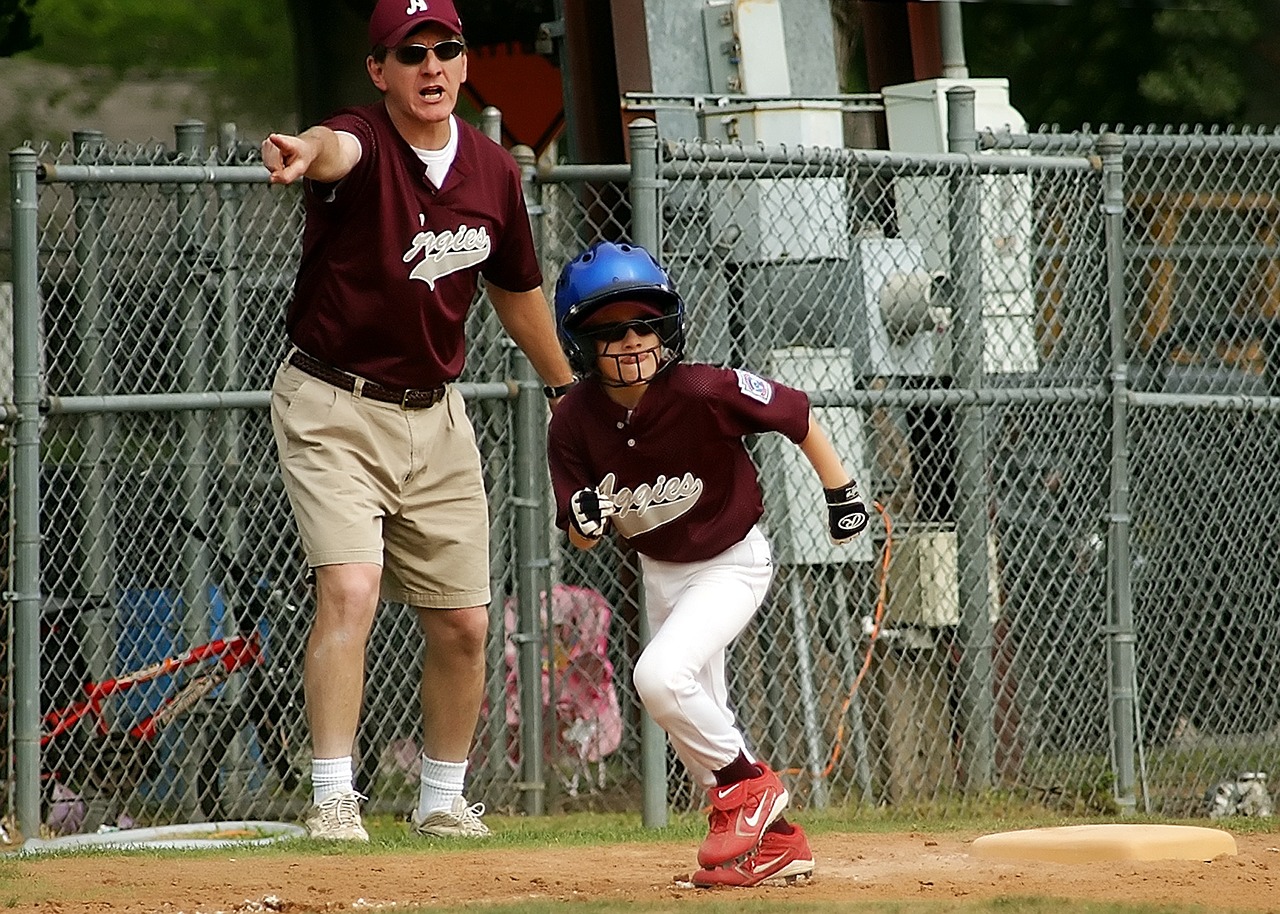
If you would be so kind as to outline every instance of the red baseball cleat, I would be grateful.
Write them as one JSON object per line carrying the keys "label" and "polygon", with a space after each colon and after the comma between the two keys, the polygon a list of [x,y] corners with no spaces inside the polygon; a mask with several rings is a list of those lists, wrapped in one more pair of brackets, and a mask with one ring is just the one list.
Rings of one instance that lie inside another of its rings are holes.
{"label": "red baseball cleat", "polygon": [[755,778],[711,789],[712,810],[709,815],[709,834],[698,850],[698,862],[701,867],[717,867],[750,853],[761,841],[762,835],[787,806],[789,795],[778,776],[765,764],[756,762],[761,774]]}
{"label": "red baseball cleat", "polygon": [[815,868],[813,856],[805,835],[800,826],[791,823],[791,831],[785,834],[780,830],[767,831],[755,851],[742,859],[719,867],[698,869],[691,878],[695,886],[706,888],[719,886],[752,887],[767,882],[782,881],[789,884],[803,878],[810,878]]}

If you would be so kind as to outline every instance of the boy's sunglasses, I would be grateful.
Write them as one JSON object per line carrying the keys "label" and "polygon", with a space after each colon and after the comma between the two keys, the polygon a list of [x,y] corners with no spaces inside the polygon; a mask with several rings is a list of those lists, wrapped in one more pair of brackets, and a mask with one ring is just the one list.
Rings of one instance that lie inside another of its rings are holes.
{"label": "boy's sunglasses", "polygon": [[455,59],[465,51],[465,42],[460,39],[446,39],[431,45],[414,44],[399,46],[391,50],[395,58],[400,64],[407,66],[417,66],[422,64],[426,59],[429,52],[434,52],[437,59],[443,62]]}
{"label": "boy's sunglasses", "polygon": [[628,332],[633,330],[639,335],[658,335],[659,331],[656,326],[664,318],[651,318],[649,319],[638,319],[588,328],[583,331],[591,339],[609,343],[620,342],[627,336]]}

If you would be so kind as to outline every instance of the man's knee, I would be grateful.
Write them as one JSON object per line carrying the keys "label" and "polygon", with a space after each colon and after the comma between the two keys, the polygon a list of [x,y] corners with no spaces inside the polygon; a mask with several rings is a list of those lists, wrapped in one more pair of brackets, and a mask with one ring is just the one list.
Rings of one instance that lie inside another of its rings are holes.
{"label": "man's knee", "polygon": [[418,609],[429,650],[443,650],[456,657],[483,658],[488,632],[488,615],[486,607],[474,607],[466,609],[447,610],[433,609]]}
{"label": "man's knee", "polygon": [[316,626],[325,629],[343,629],[367,632],[371,628],[379,597],[381,574],[378,565],[324,565],[316,569]]}

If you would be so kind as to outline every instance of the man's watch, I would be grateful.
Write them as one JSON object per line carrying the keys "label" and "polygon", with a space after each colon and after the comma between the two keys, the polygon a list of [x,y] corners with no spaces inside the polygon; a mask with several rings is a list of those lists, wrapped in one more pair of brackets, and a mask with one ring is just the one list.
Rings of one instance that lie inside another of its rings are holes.
{"label": "man's watch", "polygon": [[543,386],[543,392],[547,399],[556,399],[565,395],[579,382],[579,379],[575,376],[571,381],[565,384],[557,386]]}

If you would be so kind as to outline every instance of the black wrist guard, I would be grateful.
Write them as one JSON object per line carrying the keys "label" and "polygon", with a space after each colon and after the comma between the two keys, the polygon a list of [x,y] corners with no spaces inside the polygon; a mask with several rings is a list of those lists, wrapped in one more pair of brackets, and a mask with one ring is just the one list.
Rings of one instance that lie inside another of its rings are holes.
{"label": "black wrist guard", "polygon": [[824,488],[824,495],[828,510],[829,535],[833,543],[840,544],[849,542],[864,531],[868,525],[869,515],[855,482],[851,481],[843,485],[832,488]]}

